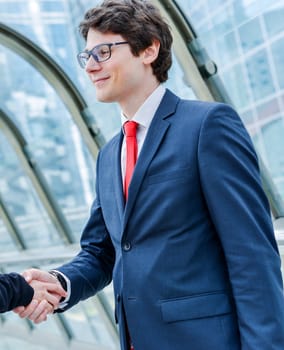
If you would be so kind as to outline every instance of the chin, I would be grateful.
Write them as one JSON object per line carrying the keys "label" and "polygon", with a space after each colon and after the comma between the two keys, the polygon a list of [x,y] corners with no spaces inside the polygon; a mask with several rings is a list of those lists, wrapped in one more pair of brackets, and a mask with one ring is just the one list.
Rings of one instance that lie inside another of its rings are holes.
{"label": "chin", "polygon": [[111,103],[116,101],[110,96],[101,94],[100,94],[96,94],[96,97],[97,101],[107,103]]}

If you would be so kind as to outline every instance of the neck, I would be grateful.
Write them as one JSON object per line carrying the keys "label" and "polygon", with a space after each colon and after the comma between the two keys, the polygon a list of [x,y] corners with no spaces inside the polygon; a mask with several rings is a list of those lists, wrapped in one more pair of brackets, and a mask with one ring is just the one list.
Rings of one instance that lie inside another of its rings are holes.
{"label": "neck", "polygon": [[127,119],[131,120],[140,107],[153,92],[159,85],[160,83],[156,81],[152,84],[145,89],[139,94],[134,94],[128,99],[126,103],[120,103],[120,107],[123,112],[123,113]]}

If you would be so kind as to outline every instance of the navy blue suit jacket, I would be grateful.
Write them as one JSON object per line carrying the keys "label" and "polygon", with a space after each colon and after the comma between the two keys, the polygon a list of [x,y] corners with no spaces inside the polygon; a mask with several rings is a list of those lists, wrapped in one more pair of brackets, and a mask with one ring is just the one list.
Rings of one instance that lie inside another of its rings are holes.
{"label": "navy blue suit jacket", "polygon": [[151,124],[137,163],[130,186],[128,201],[124,205],[120,161],[122,134],[117,135],[101,150],[97,162],[97,192],[89,220],[83,233],[81,242],[82,250],[74,260],[59,269],[70,278],[72,289],[69,307],[94,294],[113,279],[116,307],[116,316],[119,323],[122,349],[126,350],[125,315],[135,350],[189,350],[284,350],[284,304],[280,260],[271,222],[269,205],[262,188],[256,155],[249,136],[238,116],[232,108],[224,104],[182,100],[167,90]]}
{"label": "navy blue suit jacket", "polygon": [[5,312],[13,309],[18,306],[25,306],[29,304],[33,298],[34,292],[33,288],[29,285],[21,275],[16,273],[12,273],[8,274],[0,274],[0,312]]}

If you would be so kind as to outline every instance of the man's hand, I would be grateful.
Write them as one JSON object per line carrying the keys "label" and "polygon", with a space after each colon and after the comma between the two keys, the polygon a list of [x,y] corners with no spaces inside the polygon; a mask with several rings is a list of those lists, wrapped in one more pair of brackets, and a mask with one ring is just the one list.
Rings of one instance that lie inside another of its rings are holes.
{"label": "man's hand", "polygon": [[24,307],[19,307],[13,310],[22,318],[28,318],[35,323],[39,323],[46,320],[49,313],[53,313],[54,310],[58,308],[61,297],[66,297],[66,291],[62,287],[60,283],[56,277],[47,272],[36,269],[29,269],[22,273],[28,283],[32,286],[34,290],[34,294],[32,302],[28,306]]}

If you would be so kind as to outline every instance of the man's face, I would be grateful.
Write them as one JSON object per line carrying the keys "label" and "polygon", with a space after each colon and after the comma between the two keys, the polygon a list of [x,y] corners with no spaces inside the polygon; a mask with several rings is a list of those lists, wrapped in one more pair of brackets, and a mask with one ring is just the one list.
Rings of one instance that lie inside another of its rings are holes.
{"label": "man's face", "polygon": [[[123,45],[111,46],[111,57],[107,60],[103,62],[96,62],[94,58],[90,57],[85,69],[89,77],[95,86],[97,99],[103,102],[118,102],[123,107],[127,103],[131,103],[131,101],[141,94],[141,88],[143,91],[143,82],[145,78],[145,70],[150,68],[145,66],[142,54],[137,57],[132,54],[128,44],[121,44]],[[86,50],[90,50],[96,46],[105,43],[109,43],[124,42],[125,40],[121,35],[112,33],[102,33],[94,29],[90,29],[87,36],[86,46]]]}

